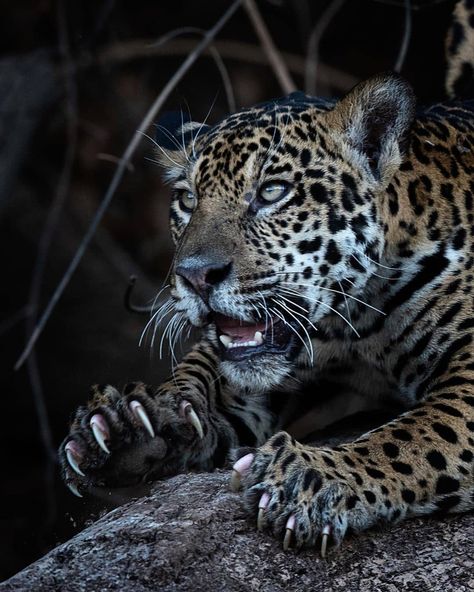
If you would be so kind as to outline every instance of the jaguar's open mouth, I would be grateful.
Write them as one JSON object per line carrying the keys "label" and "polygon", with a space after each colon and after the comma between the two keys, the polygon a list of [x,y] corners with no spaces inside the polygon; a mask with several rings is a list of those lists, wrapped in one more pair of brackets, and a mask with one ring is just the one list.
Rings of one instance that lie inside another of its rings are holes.
{"label": "jaguar's open mouth", "polygon": [[290,323],[277,317],[268,318],[267,322],[252,323],[214,313],[212,320],[216,326],[217,337],[219,341],[222,359],[237,361],[245,360],[258,355],[271,353],[276,354],[284,354],[288,352],[294,342],[295,332]]}

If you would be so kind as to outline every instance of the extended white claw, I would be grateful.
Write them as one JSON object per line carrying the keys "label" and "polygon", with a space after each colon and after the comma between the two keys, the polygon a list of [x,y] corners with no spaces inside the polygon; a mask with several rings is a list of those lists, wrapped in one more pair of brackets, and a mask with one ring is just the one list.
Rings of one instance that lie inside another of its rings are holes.
{"label": "extended white claw", "polygon": [[262,497],[260,499],[258,507],[257,526],[258,531],[259,530],[263,530],[263,526],[265,510],[267,508],[270,498],[269,494],[267,493],[263,493]]}
{"label": "extended white claw", "polygon": [[75,485],[71,483],[67,483],[67,485],[71,492],[76,496],[80,498],[82,498],[83,497],[81,493],[80,493]]}
{"label": "extended white claw", "polygon": [[204,434],[201,422],[192,405],[187,401],[182,401],[181,406],[182,414],[186,419],[196,430],[200,439],[204,439]]}
{"label": "extended white claw", "polygon": [[295,517],[296,516],[292,515],[288,518],[286,525],[286,529],[283,544],[283,550],[286,551],[288,550],[290,546],[291,540],[295,525]]}
{"label": "extended white claw", "polygon": [[232,470],[230,482],[230,487],[231,491],[236,492],[240,489],[241,480],[241,476],[239,472],[235,470]]}
{"label": "extended white claw", "polygon": [[321,558],[325,558],[326,554],[328,539],[329,539],[330,531],[331,530],[329,525],[326,525],[323,529],[322,533],[321,552]]}
{"label": "extended white claw", "polygon": [[108,433],[105,430],[104,425],[104,421],[101,416],[97,415],[93,415],[90,421],[90,426],[92,430],[94,436],[96,440],[100,447],[105,453],[110,454],[110,451],[105,443],[105,439],[108,437]]}
{"label": "extended white claw", "polygon": [[66,444],[65,450],[67,459],[69,464],[74,471],[81,476],[85,476],[84,472],[81,470],[78,464],[76,457],[73,452],[69,447],[68,449],[68,444]]}
{"label": "extended white claw", "polygon": [[154,438],[155,434],[153,427],[147,414],[143,406],[140,402],[134,400],[130,402],[129,407],[132,412],[136,418],[140,420],[151,437]]}
{"label": "extended white claw", "polygon": [[231,480],[230,484],[231,490],[235,492],[239,490],[241,481],[241,476],[248,470],[252,463],[254,458],[254,454],[250,453],[241,458],[234,464],[231,476]]}

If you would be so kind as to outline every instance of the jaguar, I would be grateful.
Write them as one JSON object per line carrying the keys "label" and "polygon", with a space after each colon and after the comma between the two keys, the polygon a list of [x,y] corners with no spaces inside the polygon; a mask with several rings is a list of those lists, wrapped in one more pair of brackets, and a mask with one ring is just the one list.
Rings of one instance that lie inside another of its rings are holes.
{"label": "jaguar", "polygon": [[[296,94],[238,111],[212,126],[169,116],[157,126],[157,151],[172,191],[170,226],[176,250],[172,265],[170,297],[149,322],[165,317],[171,343],[186,325],[200,328],[200,339],[173,369],[172,376],[157,388],[137,381],[120,390],[110,385],[95,385],[89,402],[77,410],[59,453],[64,481],[77,496],[99,487],[114,487],[155,480],[186,471],[210,471],[232,459],[231,487],[242,492],[246,507],[260,527],[283,539],[284,548],[320,545],[323,556],[328,544],[337,547],[349,531],[357,533],[377,524],[438,512],[463,512],[474,508],[474,411],[473,290],[474,100],[449,101],[418,109],[410,83],[394,73],[384,73],[360,83],[338,102]],[[308,436],[339,418],[382,407],[392,408],[393,418],[359,437],[335,446],[310,446]],[[460,57],[449,72],[452,94],[460,77]],[[455,56],[464,43],[457,31],[448,45]],[[472,2],[462,1],[461,9],[472,15]]]}

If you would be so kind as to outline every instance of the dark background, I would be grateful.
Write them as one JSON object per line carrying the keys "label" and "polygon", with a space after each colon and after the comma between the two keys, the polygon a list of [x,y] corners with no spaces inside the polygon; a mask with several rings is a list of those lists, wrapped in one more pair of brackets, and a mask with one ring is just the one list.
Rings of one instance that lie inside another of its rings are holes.
{"label": "dark background", "polygon": [[[1,376],[1,432],[0,576],[7,577],[70,536],[106,508],[100,500],[75,499],[59,480],[54,451],[66,433],[68,420],[74,409],[86,399],[90,383],[109,382],[119,385],[138,377],[154,385],[165,377],[168,361],[138,342],[147,318],[131,315],[122,304],[130,273],[139,277],[134,299],[141,303],[149,302],[161,285],[170,265],[171,249],[167,228],[168,190],[162,185],[151,142],[144,137],[99,229],[38,342],[30,362],[15,373],[13,368],[36,316],[30,293],[35,268],[40,278],[39,311],[43,309],[78,246],[112,176],[119,158],[148,107],[200,38],[187,33],[156,47],[149,47],[167,32],[184,27],[210,28],[229,5],[228,1],[179,0],[119,2],[108,0],[57,2],[41,0],[3,3],[0,31],[0,232],[2,314],[0,320]],[[345,0],[324,31],[319,48],[317,92],[324,96],[340,96],[354,83],[374,73],[394,68],[405,27],[404,0]],[[454,1],[412,1],[410,43],[402,74],[412,83],[422,103],[443,99],[444,41]],[[217,37],[216,45],[228,70],[237,108],[283,94],[245,12],[241,7]],[[259,9],[299,88],[305,89],[304,70],[309,36],[333,2],[325,0],[258,0]],[[188,108],[194,119],[202,120],[208,113],[211,124],[230,110],[218,68],[208,54],[201,57],[175,89],[164,109]],[[44,266],[38,267],[39,244],[46,237],[50,244]]]}

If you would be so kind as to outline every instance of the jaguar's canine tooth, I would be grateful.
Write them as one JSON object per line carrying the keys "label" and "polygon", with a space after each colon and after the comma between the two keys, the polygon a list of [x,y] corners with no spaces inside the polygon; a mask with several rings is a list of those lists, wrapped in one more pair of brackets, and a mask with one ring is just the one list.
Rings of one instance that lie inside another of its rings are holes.
{"label": "jaguar's canine tooth", "polygon": [[283,544],[283,550],[286,551],[289,549],[291,543],[292,535],[295,525],[295,517],[296,516],[292,515],[288,518],[286,525],[286,529]]}
{"label": "jaguar's canine tooth", "polygon": [[327,545],[330,533],[330,527],[331,526],[327,525],[323,528],[322,534],[321,551],[321,558],[325,558],[326,555]]}
{"label": "jaguar's canine tooth", "polygon": [[90,421],[90,426],[92,430],[94,436],[101,449],[107,454],[110,454],[110,451],[105,443],[105,439],[106,435],[102,429],[100,420],[95,416],[93,416]]}
{"label": "jaguar's canine tooth", "polygon": [[153,427],[147,414],[143,406],[140,402],[134,400],[130,402],[129,407],[132,412],[136,418],[140,420],[147,431],[151,437],[151,438],[155,438],[155,433]]}
{"label": "jaguar's canine tooth", "polygon": [[75,485],[71,483],[66,483],[67,486],[74,495],[80,498],[82,498],[83,497],[81,493],[80,493]]}
{"label": "jaguar's canine tooth", "polygon": [[258,512],[257,521],[257,529],[262,531],[263,527],[264,517],[265,513],[265,509],[267,508],[270,498],[269,494],[265,493],[264,492],[260,499],[258,507],[259,508]]}
{"label": "jaguar's canine tooth", "polygon": [[230,336],[223,334],[219,336],[219,339],[223,345],[227,348],[230,347],[228,346],[232,343],[232,339]]}
{"label": "jaguar's canine tooth", "polygon": [[262,332],[258,331],[256,331],[254,336],[254,340],[256,343],[256,345],[261,345],[263,342],[263,336]]}
{"label": "jaguar's canine tooth", "polygon": [[71,467],[75,472],[81,476],[85,477],[84,473],[80,468],[78,464],[77,460],[74,454],[71,449],[69,449],[67,444],[66,443],[65,451],[68,462]]}

